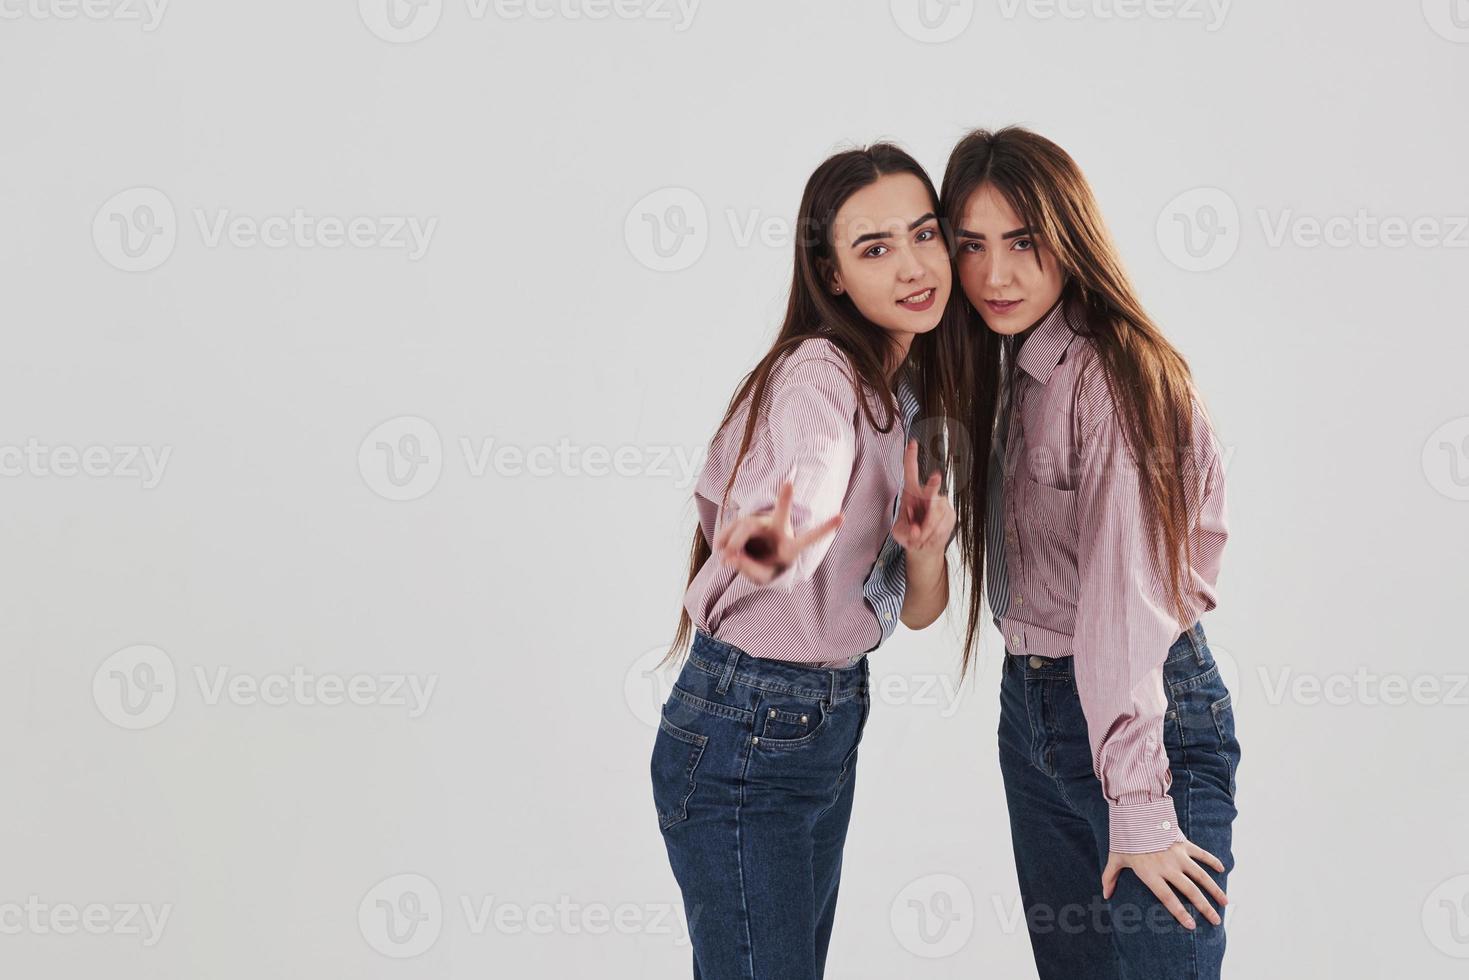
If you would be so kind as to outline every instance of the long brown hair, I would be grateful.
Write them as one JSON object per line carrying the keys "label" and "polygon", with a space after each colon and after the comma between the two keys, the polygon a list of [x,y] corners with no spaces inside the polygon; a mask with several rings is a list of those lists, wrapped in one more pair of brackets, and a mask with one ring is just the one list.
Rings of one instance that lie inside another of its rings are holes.
{"label": "long brown hair", "polygon": [[[855,371],[854,388],[866,419],[876,430],[886,433],[901,418],[886,371],[896,351],[895,341],[860,313],[847,294],[832,295],[827,287],[836,262],[831,233],[838,210],[853,194],[887,175],[907,173],[919,178],[934,203],[940,198],[929,177],[913,157],[892,143],[880,142],[835,154],[820,164],[808,179],[799,205],[792,282],[786,313],[774,344],[737,388],[715,433],[722,432],[747,398],[752,399],[736,461],[724,491],[726,502],[740,465],[750,446],[771,373],[781,357],[809,338],[821,336],[840,348]],[[951,368],[964,362],[943,322],[932,331],[915,337],[904,364],[914,385],[921,416],[932,414],[947,417],[957,411],[959,383]],[[713,552],[700,527],[694,528],[686,583],[691,583]],[[685,607],[664,663],[677,657],[692,639],[693,625]],[[873,416],[872,407],[859,385],[879,393],[884,411],[881,425]],[[920,438],[920,469],[930,473],[935,448]]]}
{"label": "long brown hair", "polygon": [[[1156,567],[1181,625],[1180,632],[1187,628],[1184,588],[1190,562],[1188,535],[1191,479],[1179,468],[1198,466],[1192,434],[1194,394],[1189,366],[1144,310],[1124,270],[1089,185],[1075,161],[1057,144],[1020,126],[992,131],[980,129],[967,134],[952,151],[943,181],[941,205],[951,238],[972,195],[986,184],[996,189],[1062,269],[1065,281],[1060,302],[1080,306],[1133,460],[1138,464],[1146,525],[1166,558],[1165,567]],[[967,325],[957,332],[965,337],[974,374],[961,415],[975,437],[975,457],[981,466],[988,460],[1000,387],[1000,336],[988,329],[961,289],[955,316]],[[967,671],[980,625],[988,481],[977,478],[955,504],[971,590],[962,668]]]}

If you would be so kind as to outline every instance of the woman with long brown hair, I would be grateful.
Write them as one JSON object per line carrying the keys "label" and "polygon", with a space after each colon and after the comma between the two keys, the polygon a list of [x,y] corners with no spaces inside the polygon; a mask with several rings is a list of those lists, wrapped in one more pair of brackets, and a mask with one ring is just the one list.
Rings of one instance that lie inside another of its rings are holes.
{"label": "woman with long brown hair", "polygon": [[695,494],[700,521],[694,535],[684,607],[670,657],[690,649],[665,706],[651,758],[653,796],[672,868],[682,890],[697,979],[816,980],[824,973],[855,781],[857,750],[869,707],[867,655],[889,637],[899,621],[917,630],[936,620],[948,601],[945,552],[956,517],[940,486],[944,460],[927,480],[919,478],[919,446],[907,438],[919,413],[947,417],[956,409],[957,386],[938,326],[952,288],[950,256],[937,215],[937,193],[912,157],[888,143],[836,154],[812,173],[801,199],[790,302],[776,342],[737,390],[713,439]]}
{"label": "woman with long brown hair", "polygon": [[1127,279],[1087,181],[1073,159],[1055,143],[1023,128],[971,132],[951,153],[941,195],[963,295],[955,307],[971,349],[963,415],[991,472],[958,499],[960,534],[971,584],[965,669],[979,628],[983,596],[1004,639],[999,746],[1017,870],[1036,962],[1042,978],[1218,978],[1224,947],[1223,920],[1239,753],[1230,701],[1197,617],[1216,606],[1215,586],[1227,532],[1221,450],[1184,360],[1144,311]]}

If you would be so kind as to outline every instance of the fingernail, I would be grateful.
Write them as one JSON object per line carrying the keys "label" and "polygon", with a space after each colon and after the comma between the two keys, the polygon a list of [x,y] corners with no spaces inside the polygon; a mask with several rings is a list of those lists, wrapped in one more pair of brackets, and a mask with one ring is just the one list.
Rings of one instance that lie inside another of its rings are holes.
{"label": "fingernail", "polygon": [[1190,930],[1196,929],[1196,925],[1195,921],[1191,917],[1184,922],[1186,928]]}

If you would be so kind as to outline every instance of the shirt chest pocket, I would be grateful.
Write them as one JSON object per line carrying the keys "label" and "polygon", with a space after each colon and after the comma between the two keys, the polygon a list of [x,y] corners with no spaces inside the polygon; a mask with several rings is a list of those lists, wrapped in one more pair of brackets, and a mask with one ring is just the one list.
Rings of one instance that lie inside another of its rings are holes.
{"label": "shirt chest pocket", "polygon": [[1063,532],[1074,539],[1077,528],[1076,503],[1076,492],[1048,486],[1024,476],[1024,492],[1027,504],[1025,516],[1029,519],[1036,530],[1048,534],[1059,534]]}
{"label": "shirt chest pocket", "polygon": [[1020,515],[1025,523],[1020,532],[1031,541],[1026,556],[1028,566],[1035,571],[1045,586],[1056,598],[1074,602],[1078,588],[1077,565],[1078,525],[1076,491],[1059,489],[1032,480],[1026,477],[1022,491],[1026,503]]}

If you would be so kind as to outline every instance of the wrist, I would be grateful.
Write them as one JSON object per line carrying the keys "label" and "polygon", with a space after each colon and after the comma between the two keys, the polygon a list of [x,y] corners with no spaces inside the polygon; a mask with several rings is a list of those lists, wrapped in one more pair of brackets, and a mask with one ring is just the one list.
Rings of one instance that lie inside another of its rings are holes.
{"label": "wrist", "polygon": [[921,569],[933,570],[943,566],[946,556],[946,549],[938,546],[932,546],[920,549],[905,548],[908,563],[910,568],[917,567]]}

